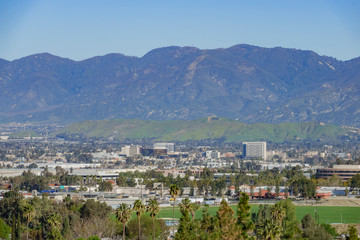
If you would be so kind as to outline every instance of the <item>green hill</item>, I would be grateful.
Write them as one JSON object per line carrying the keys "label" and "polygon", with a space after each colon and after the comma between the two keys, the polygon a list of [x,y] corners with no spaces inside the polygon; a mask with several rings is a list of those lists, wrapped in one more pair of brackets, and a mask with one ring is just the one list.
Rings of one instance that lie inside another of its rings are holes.
{"label": "green hill", "polygon": [[43,136],[39,134],[34,131],[30,130],[27,130],[25,131],[16,132],[10,135],[10,138],[21,138],[32,137],[30,138],[35,137],[41,137]]}
{"label": "green hill", "polygon": [[193,140],[216,139],[222,139],[226,142],[258,141],[262,140],[281,143],[280,142],[304,139],[313,140],[317,140],[321,139],[330,140],[346,134],[346,130],[334,125],[325,125],[313,122],[295,123],[268,124],[262,123],[246,124],[233,120],[214,117],[210,119],[200,119],[187,121],[177,120],[162,121],[140,120],[127,120],[123,119],[79,122],[68,126],[56,132],[56,136],[77,135],[81,135],[87,137],[107,138],[112,137],[120,140],[127,139],[140,139],[144,138],[162,141],[182,141]]}

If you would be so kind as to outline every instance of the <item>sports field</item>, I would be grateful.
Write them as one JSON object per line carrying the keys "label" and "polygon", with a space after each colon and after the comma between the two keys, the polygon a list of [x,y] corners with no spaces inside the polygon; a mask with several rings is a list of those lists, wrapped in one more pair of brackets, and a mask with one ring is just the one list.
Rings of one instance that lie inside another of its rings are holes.
{"label": "sports field", "polygon": [[[311,214],[314,218],[316,209],[319,216],[320,223],[360,223],[360,207],[353,207],[331,206],[296,206],[296,215],[299,221],[301,221],[302,217],[307,214]],[[173,215],[172,208],[161,208],[159,215],[159,218],[172,218]],[[218,206],[210,206],[208,212],[209,210],[210,215],[215,215],[218,208]],[[251,213],[254,213],[258,211],[259,205],[251,205]],[[181,214],[180,213],[179,208],[175,208],[175,218],[180,218]],[[196,213],[196,218],[201,218],[202,214],[202,207]],[[236,205],[230,206],[236,211],[237,207]]]}

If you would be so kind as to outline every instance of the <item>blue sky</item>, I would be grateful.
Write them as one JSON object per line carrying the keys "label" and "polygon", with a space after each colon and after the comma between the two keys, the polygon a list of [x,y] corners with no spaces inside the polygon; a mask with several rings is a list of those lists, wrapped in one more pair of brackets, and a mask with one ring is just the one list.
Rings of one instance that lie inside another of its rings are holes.
{"label": "blue sky", "polygon": [[265,47],[273,47],[277,46],[315,51],[321,55],[331,56],[341,60],[347,60],[360,56],[360,0],[337,1],[309,0],[250,0],[246,1],[236,0],[169,0],[165,1],[135,0],[124,1],[100,0],[6,0],[0,2],[0,58],[10,60],[45,51],[58,56],[79,60],[109,53],[119,53],[140,57],[152,49],[167,46],[194,46],[202,49],[225,48],[242,43]]}

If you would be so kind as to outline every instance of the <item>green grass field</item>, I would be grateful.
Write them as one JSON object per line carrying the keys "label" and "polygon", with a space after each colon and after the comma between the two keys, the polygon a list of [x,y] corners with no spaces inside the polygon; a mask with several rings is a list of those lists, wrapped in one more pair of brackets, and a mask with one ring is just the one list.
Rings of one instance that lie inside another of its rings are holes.
{"label": "green grass field", "polygon": [[[311,206],[296,206],[296,215],[299,221],[301,221],[302,217],[307,214],[311,214],[314,218],[316,208],[319,215],[320,224],[321,223],[360,223],[360,207],[349,207],[327,206],[317,206],[319,207]],[[173,212],[172,208],[161,208],[158,218],[172,218]],[[208,208],[211,215],[215,215],[218,208],[218,206],[213,206]],[[259,205],[251,205],[251,213],[257,212],[259,208]],[[175,218],[179,218],[181,216],[179,208],[175,208]],[[202,207],[196,213],[196,218],[201,218],[202,214]],[[236,205],[230,206],[236,211],[237,207]]]}

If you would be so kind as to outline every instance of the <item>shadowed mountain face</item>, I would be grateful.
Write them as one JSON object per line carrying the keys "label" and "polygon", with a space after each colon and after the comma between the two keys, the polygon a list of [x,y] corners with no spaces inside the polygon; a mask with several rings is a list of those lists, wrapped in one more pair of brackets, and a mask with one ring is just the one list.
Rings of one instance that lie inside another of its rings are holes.
{"label": "shadowed mountain face", "polygon": [[190,47],[169,47],[152,50],[141,58],[130,57],[119,54],[111,54],[78,62],[54,56],[46,53],[33,55],[12,61],[0,60],[0,121],[23,121],[72,122],[91,119],[134,118],[159,120],[180,119],[194,119],[214,115],[230,118],[236,118],[244,122],[264,122],[273,123],[280,122],[319,121],[338,124],[360,125],[360,58],[344,62],[328,57],[320,56],[313,52],[280,48],[263,48],[247,45],[237,45],[226,49],[202,50]]}

